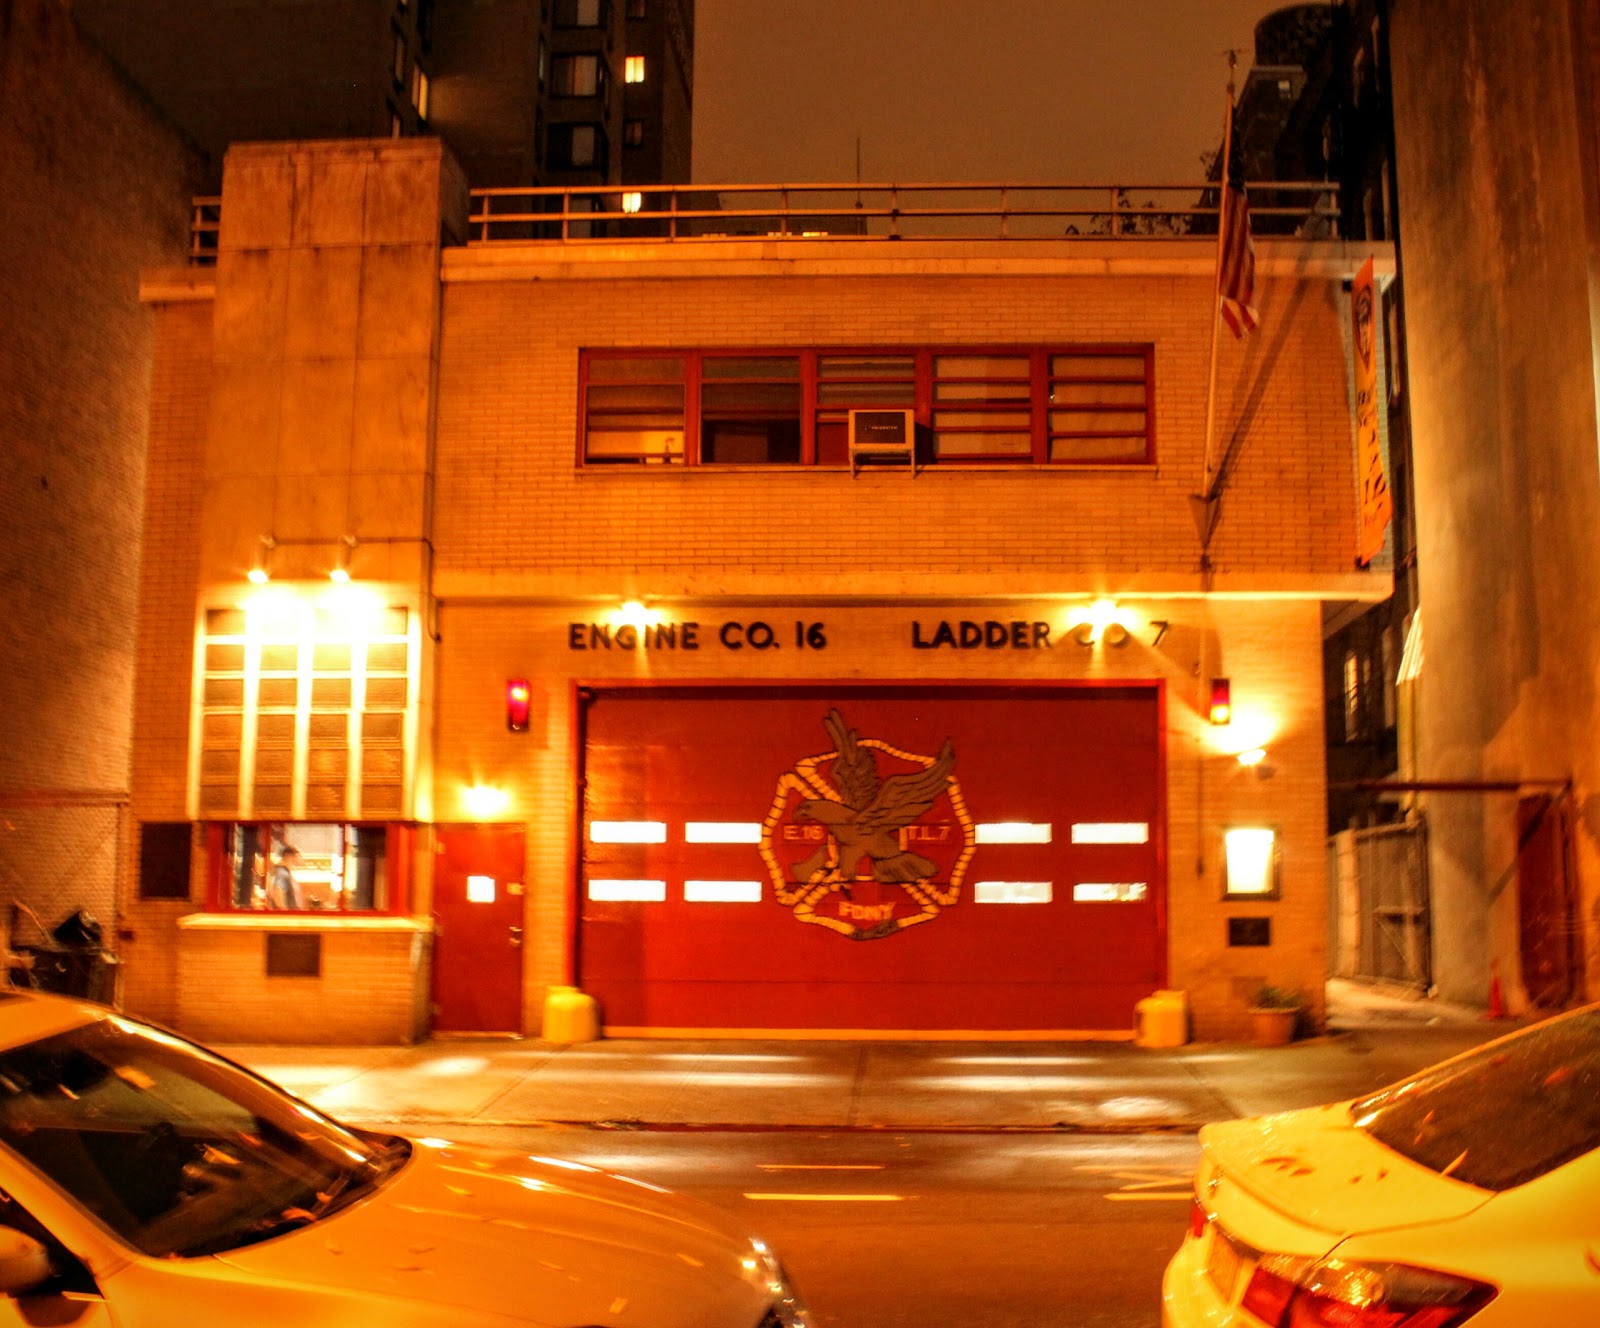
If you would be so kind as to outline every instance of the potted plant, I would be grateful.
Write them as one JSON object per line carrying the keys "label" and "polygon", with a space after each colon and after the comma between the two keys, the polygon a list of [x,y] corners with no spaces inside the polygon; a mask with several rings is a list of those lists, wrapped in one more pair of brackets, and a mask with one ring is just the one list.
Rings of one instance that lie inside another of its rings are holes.
{"label": "potted plant", "polygon": [[1256,1044],[1264,1046],[1282,1046],[1292,1042],[1302,1004],[1299,993],[1267,983],[1257,990],[1249,1008]]}

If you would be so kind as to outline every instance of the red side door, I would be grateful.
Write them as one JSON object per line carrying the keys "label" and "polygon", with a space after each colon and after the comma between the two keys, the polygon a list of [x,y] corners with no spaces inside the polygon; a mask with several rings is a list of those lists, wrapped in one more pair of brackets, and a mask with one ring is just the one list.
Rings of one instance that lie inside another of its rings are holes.
{"label": "red side door", "polygon": [[435,926],[433,1030],[437,1032],[514,1033],[522,1032],[522,1001],[525,841],[523,827],[460,826],[439,828],[434,876],[433,909]]}

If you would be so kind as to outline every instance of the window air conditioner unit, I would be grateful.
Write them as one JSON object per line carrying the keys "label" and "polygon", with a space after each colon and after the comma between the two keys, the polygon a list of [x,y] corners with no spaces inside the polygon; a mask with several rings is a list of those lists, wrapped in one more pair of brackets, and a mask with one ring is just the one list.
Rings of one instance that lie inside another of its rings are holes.
{"label": "window air conditioner unit", "polygon": [[856,409],[848,411],[848,447],[852,476],[862,461],[904,461],[914,476],[915,472],[915,412],[909,409]]}

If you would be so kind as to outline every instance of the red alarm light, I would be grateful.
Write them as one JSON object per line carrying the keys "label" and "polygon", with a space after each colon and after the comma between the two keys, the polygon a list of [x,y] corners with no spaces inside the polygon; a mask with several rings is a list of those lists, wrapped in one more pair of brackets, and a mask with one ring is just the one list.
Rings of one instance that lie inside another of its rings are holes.
{"label": "red alarm light", "polygon": [[529,683],[526,679],[511,679],[507,681],[505,690],[507,727],[512,732],[523,732],[529,729],[531,703],[531,691]]}
{"label": "red alarm light", "polygon": [[1212,678],[1210,685],[1210,695],[1208,713],[1209,722],[1214,725],[1227,725],[1231,719],[1231,691],[1229,678]]}

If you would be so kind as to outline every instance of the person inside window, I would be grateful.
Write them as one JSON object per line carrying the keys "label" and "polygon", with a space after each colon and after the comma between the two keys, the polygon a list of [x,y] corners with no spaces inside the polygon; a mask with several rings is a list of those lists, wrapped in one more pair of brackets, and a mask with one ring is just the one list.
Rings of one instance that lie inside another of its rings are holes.
{"label": "person inside window", "polygon": [[272,871],[267,892],[267,907],[278,909],[298,909],[302,907],[297,886],[292,869],[299,863],[300,855],[297,849],[291,845],[283,845]]}

